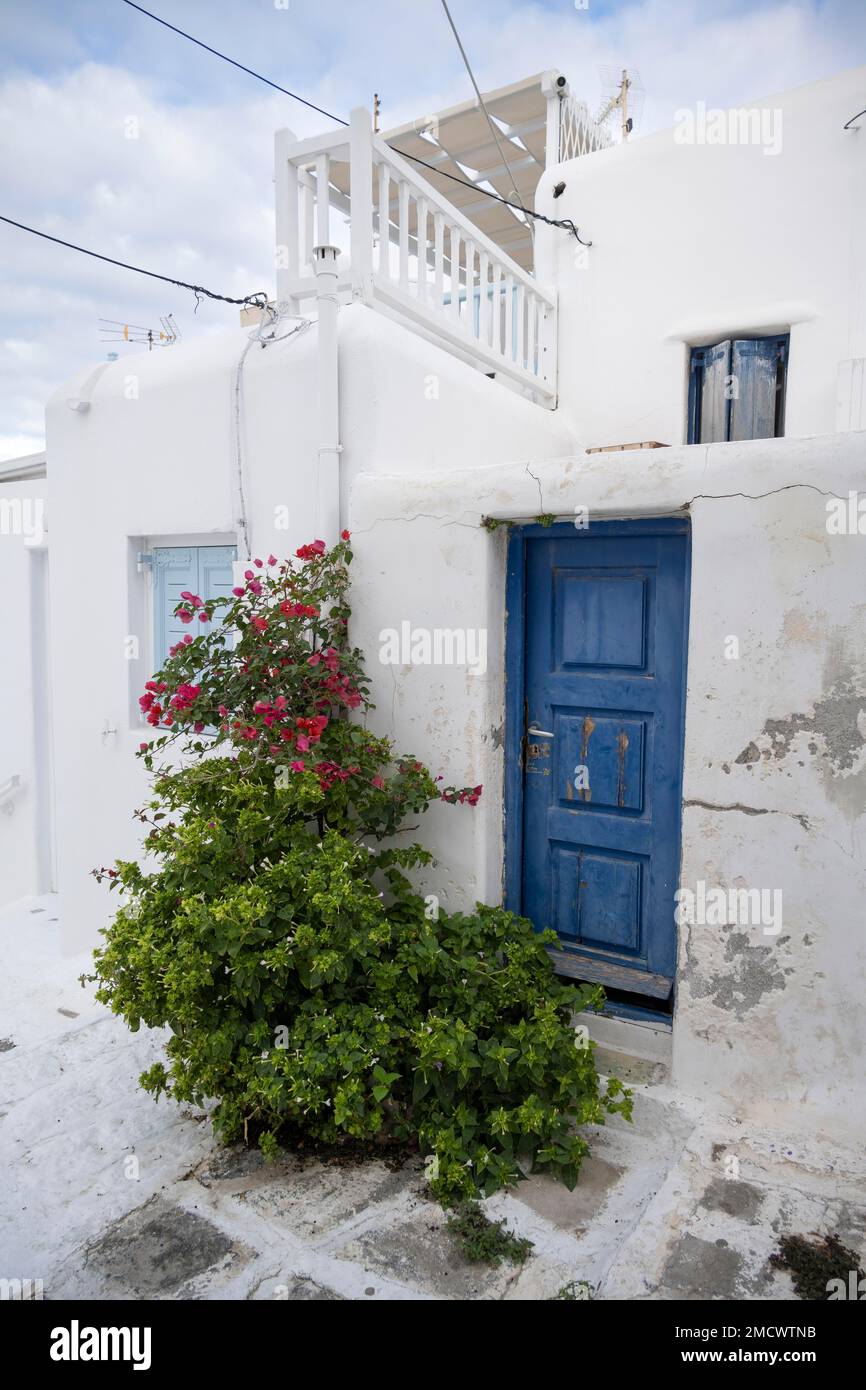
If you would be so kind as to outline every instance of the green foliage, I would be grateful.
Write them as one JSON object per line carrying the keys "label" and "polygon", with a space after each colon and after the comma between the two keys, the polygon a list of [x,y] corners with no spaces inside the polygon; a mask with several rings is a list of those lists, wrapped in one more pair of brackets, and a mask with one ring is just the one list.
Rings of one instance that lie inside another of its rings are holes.
{"label": "green foliage", "polygon": [[554,1300],[567,1301],[587,1301],[592,1299],[592,1286],[587,1280],[572,1280],[562,1286],[554,1297]]}
{"label": "green foliage", "polygon": [[513,1264],[523,1263],[533,1249],[533,1242],[526,1238],[519,1238],[512,1232],[505,1229],[504,1221],[494,1221],[487,1217],[476,1200],[470,1200],[461,1203],[455,1213],[448,1218],[447,1227],[457,1243],[464,1258],[471,1262],[483,1262],[495,1267],[506,1261]]}
{"label": "green foliage", "polygon": [[[302,567],[254,578],[227,608],[229,625],[181,644],[149,687],[174,722],[140,753],[153,775],[153,796],[141,813],[149,859],[94,871],[122,894],[122,903],[95,958],[99,997],[132,1028],[170,1026],[165,1059],[140,1077],[145,1090],[195,1104],[215,1099],[214,1127],[227,1140],[257,1141],[268,1158],[288,1135],[324,1145],[352,1142],[420,1147],[432,1190],[446,1204],[504,1187],[532,1169],[547,1169],[573,1186],[588,1145],[576,1128],[630,1110],[630,1098],[615,1079],[600,1086],[590,1045],[580,1045],[570,1021],[575,1011],[600,1005],[601,990],[562,984],[554,975],[542,940],[526,921],[486,905],[469,914],[440,912],[415,891],[408,875],[431,859],[421,845],[394,843],[407,814],[422,815],[433,799],[475,803],[482,789],[446,789],[411,755],[395,759],[389,742],[370,735],[362,721],[368,705],[360,655],[345,646],[347,544],[325,555],[318,543],[301,551]],[[154,755],[179,737],[187,760],[155,767]]]}

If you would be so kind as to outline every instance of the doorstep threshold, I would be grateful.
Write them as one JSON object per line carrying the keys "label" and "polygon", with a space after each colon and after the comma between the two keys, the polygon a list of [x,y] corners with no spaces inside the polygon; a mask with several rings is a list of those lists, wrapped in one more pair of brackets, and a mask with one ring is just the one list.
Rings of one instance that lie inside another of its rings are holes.
{"label": "doorstep threshold", "polygon": [[672,1057],[672,1028],[669,1022],[653,1020],[621,1019],[586,1011],[576,1015],[573,1022],[586,1026],[590,1039],[603,1047],[640,1060],[661,1064],[670,1068]]}

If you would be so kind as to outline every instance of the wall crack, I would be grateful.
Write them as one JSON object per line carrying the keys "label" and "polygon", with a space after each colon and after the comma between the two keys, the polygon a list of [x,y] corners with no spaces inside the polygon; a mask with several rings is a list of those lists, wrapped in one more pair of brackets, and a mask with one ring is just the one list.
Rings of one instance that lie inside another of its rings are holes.
{"label": "wall crack", "polygon": [[752,816],[757,816],[769,814],[786,816],[795,819],[807,832],[811,828],[808,818],[803,814],[776,810],[769,808],[759,808],[748,806],[742,803],[718,804],[695,798],[696,799],[683,799],[683,807],[697,807],[708,810],[728,812],[732,811]]}

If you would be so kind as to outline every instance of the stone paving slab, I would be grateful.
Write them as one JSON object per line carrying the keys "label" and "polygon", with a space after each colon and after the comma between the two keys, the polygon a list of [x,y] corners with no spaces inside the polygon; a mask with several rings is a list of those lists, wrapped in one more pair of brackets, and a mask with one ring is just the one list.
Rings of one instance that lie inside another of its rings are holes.
{"label": "stone paving slab", "polygon": [[[768,1266],[781,1234],[832,1230],[862,1256],[866,1244],[863,1155],[841,1154],[818,1140],[805,1152],[782,1136],[760,1133],[672,1091],[659,1064],[629,1066],[636,1097],[633,1125],[617,1117],[587,1133],[592,1150],[574,1192],[540,1175],[488,1200],[486,1211],[534,1244],[524,1265],[489,1268],[462,1259],[438,1205],[428,1199],[420,1160],[397,1166],[286,1154],[269,1166],[257,1152],[219,1146],[204,1114],[142,1093],[136,1078],[161,1055],[161,1034],[132,1034],[77,985],[89,962],[61,958],[56,946],[56,905],[48,898],[0,916],[0,1034],[12,1044],[0,1049],[0,1162],[7,1179],[0,1188],[0,1277],[42,1279],[46,1298],[366,1300],[551,1300],[567,1283],[582,1283],[603,1299],[791,1299],[794,1295],[789,1276]],[[615,1057],[601,1054],[601,1063],[623,1071]]]}

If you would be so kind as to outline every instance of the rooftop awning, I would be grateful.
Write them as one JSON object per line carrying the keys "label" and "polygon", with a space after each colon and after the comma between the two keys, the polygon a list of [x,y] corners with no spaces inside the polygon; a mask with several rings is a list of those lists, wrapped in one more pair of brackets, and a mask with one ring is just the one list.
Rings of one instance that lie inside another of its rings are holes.
{"label": "rooftop awning", "polygon": [[[520,207],[534,211],[536,188],[545,167],[606,147],[612,141],[607,128],[594,120],[585,103],[575,100],[565,79],[556,71],[544,72],[481,95],[498,132],[495,140],[483,110],[475,97],[438,113],[431,113],[379,134],[396,152],[422,160],[427,167],[416,166],[420,174],[520,266],[531,272],[534,267],[534,249],[531,228]],[[330,159],[329,182],[349,207],[350,173],[348,162]],[[514,207],[489,196],[490,189]]]}
{"label": "rooftop awning", "polygon": [[[533,266],[533,246],[530,230],[522,214],[485,195],[481,188],[492,189],[509,202],[533,210],[536,189],[545,165],[559,160],[559,131],[565,105],[574,105],[564,79],[555,71],[535,75],[482,95],[485,105],[497,128],[499,149],[483,111],[475,98],[382,133],[382,138],[398,152],[415,156],[434,167],[422,170],[425,178],[519,264],[530,271]],[[592,144],[597,149],[608,143],[607,132],[595,127]],[[477,192],[441,175],[450,174],[479,186]],[[549,140],[557,147],[548,149]]]}

